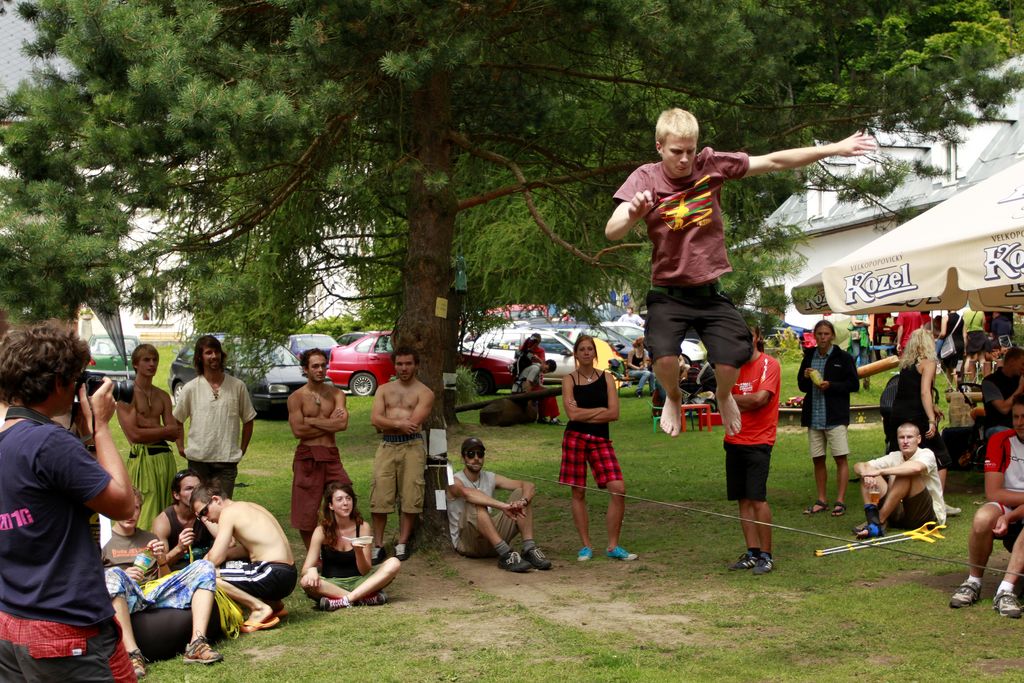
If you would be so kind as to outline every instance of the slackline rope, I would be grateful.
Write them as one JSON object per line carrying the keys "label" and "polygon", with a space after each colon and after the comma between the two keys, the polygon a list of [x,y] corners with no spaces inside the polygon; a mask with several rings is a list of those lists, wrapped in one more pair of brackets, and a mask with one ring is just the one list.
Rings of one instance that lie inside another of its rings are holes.
{"label": "slackline rope", "polygon": [[[814,531],[778,524],[743,518],[737,515],[708,510],[684,504],[655,500],[627,493],[621,495],[625,498],[675,509],[743,522],[749,522],[785,531],[837,541],[844,544],[850,544],[850,539]],[[937,562],[991,571],[999,572],[1001,570],[991,570],[984,566],[961,560],[934,556],[894,547],[890,544],[876,546],[891,552]],[[589,491],[611,495],[607,490],[585,486],[566,484],[550,478],[516,474],[509,472],[510,476],[523,480],[528,479],[540,482],[551,483],[565,487],[578,488]],[[1024,573],[1007,570],[1002,573],[1022,577]],[[866,543],[864,549],[875,548],[874,544]]]}

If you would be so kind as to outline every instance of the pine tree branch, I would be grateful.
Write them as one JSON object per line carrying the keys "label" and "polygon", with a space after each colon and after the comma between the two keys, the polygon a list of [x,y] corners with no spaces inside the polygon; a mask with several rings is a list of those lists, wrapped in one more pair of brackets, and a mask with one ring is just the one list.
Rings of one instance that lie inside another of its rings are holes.
{"label": "pine tree branch", "polygon": [[463,135],[454,131],[449,131],[449,138],[456,144],[475,156],[503,165],[511,171],[518,181],[520,192],[534,221],[548,239],[586,263],[596,266],[607,267],[594,256],[590,256],[554,233],[548,225],[534,203],[530,187],[532,184],[527,181],[519,166],[514,161],[496,153],[476,147]]}
{"label": "pine tree branch", "polygon": [[[551,177],[534,181],[526,182],[524,177],[523,182],[498,188],[469,198],[459,200],[457,210],[460,211],[484,204],[501,197],[543,187],[548,187],[562,184],[566,184],[602,175],[635,169],[638,164],[632,161],[591,169],[583,172]],[[510,161],[495,154],[496,158],[482,157],[509,167]],[[476,148],[466,147],[467,151],[471,151]],[[523,175],[519,173],[517,177]]]}

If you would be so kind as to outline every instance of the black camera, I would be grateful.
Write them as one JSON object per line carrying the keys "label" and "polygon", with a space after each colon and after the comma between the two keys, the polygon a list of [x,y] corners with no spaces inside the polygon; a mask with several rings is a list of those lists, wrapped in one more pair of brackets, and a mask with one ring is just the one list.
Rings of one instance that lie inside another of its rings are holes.
{"label": "black camera", "polygon": [[[76,396],[78,388],[84,384],[86,388],[86,393],[90,396],[96,393],[102,385],[105,376],[98,373],[87,371],[83,371],[79,377],[76,384]],[[113,398],[117,401],[123,402],[128,404],[132,403],[134,395],[134,383],[130,380],[112,380],[113,385],[112,392]]]}

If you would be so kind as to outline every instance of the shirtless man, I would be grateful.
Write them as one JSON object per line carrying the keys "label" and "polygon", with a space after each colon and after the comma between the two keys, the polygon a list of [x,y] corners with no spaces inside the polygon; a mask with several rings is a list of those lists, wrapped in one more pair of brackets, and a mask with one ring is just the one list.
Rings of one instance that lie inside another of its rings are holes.
{"label": "shirtless man", "polygon": [[[223,495],[219,487],[203,485],[193,491],[191,501],[192,508],[197,518],[208,524],[215,537],[214,545],[205,558],[218,568],[217,586],[236,602],[250,609],[249,617],[240,628],[245,633],[271,628],[280,622],[280,614],[284,608],[283,599],[293,592],[298,577],[291,548],[281,526],[270,512],[258,504],[233,500]],[[221,566],[241,548],[247,553],[248,561],[233,561]]]}
{"label": "shirtless man", "polygon": [[326,353],[317,348],[304,351],[300,357],[300,363],[308,383],[288,397],[289,424],[293,434],[299,441],[293,463],[293,479],[291,509],[291,526],[298,530],[307,551],[318,520],[319,507],[327,483],[332,481],[351,485],[352,481],[342,465],[336,442],[336,432],[347,429],[348,421],[345,393],[325,381],[328,362]]}
{"label": "shirtless man", "polygon": [[205,558],[213,544],[213,537],[204,524],[198,522],[191,506],[191,494],[202,483],[197,472],[190,469],[185,469],[176,473],[171,484],[171,493],[174,503],[166,508],[153,521],[152,532],[167,546],[167,561],[172,570],[182,569],[193,561]]}
{"label": "shirtless man", "polygon": [[426,452],[421,433],[423,423],[430,414],[434,400],[433,392],[416,378],[419,360],[415,351],[401,346],[391,354],[397,381],[380,386],[376,392],[371,415],[371,422],[382,434],[382,440],[374,457],[371,491],[371,511],[374,540],[373,563],[378,564],[387,557],[382,542],[388,515],[394,510],[396,497],[402,502],[398,542],[395,546],[395,557],[403,562],[409,555],[407,544],[417,517],[422,511],[425,485],[423,475],[426,463]]}
{"label": "shirtless man", "polygon": [[133,484],[143,495],[143,505],[138,522],[140,528],[151,529],[154,520],[164,508],[172,504],[171,483],[177,469],[177,462],[168,442],[177,440],[180,434],[180,426],[174,416],[169,394],[152,384],[158,368],[159,354],[156,348],[149,344],[141,344],[132,351],[131,361],[136,373],[132,403],[117,402],[117,417],[125,436],[132,445],[127,465]]}

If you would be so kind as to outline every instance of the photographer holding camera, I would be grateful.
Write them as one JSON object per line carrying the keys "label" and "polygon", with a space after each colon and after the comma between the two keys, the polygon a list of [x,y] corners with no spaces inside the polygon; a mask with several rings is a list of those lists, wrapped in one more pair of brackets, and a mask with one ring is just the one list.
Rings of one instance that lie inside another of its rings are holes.
{"label": "photographer holding camera", "polygon": [[[10,405],[0,432],[0,668],[0,680],[135,681],[106,590],[100,555],[90,532],[89,520],[94,511],[115,519],[131,517],[135,505],[128,473],[114,444],[108,424],[115,411],[111,382],[106,379],[90,398],[81,378],[90,356],[87,344],[56,322],[10,332],[0,345],[0,399]],[[83,412],[91,417],[96,454],[92,455],[72,433],[51,420],[69,412],[77,393]]]}

